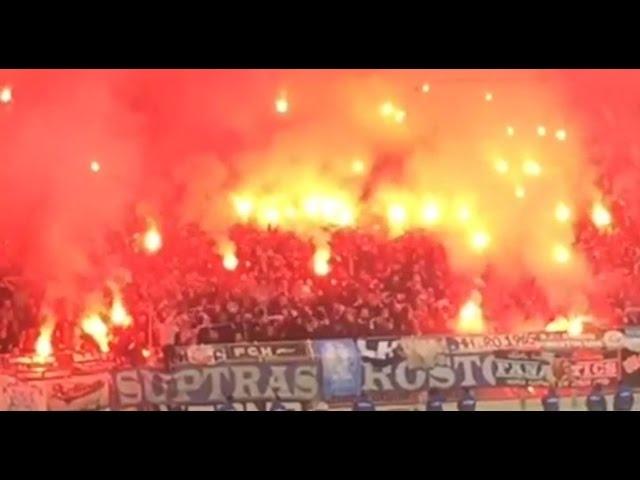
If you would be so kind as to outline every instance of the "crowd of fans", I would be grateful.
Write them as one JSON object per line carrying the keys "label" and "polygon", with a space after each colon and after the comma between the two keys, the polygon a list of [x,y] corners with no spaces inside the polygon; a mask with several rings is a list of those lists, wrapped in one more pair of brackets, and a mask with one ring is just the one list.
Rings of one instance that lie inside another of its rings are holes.
{"label": "crowd of fans", "polygon": [[[329,275],[317,275],[311,265],[315,247],[312,239],[286,231],[237,226],[229,234],[239,261],[235,270],[225,270],[214,239],[192,224],[174,232],[165,232],[164,246],[157,255],[149,256],[132,250],[124,237],[112,243],[127,266],[129,277],[122,291],[126,307],[134,319],[134,331],[121,331],[113,345],[115,349],[131,349],[130,345],[178,346],[224,342],[379,336],[420,333],[446,333],[452,331],[460,307],[474,290],[482,292],[483,308],[491,329],[509,330],[511,321],[537,317],[548,323],[554,315],[544,293],[534,279],[527,279],[516,285],[501,283],[500,276],[489,267],[480,278],[466,277],[451,270],[444,247],[425,232],[415,232],[393,239],[371,232],[349,229],[328,233],[331,255]],[[624,206],[616,205],[616,229],[604,235],[586,222],[577,225],[576,247],[584,253],[592,268],[603,305],[591,305],[606,311],[614,323],[622,322],[630,306],[640,304],[640,230],[624,213]],[[0,283],[0,353],[32,349],[37,335],[38,299],[32,296],[25,299],[12,276],[4,274]],[[73,348],[91,348],[92,341],[75,327],[78,340],[73,342]],[[59,327],[53,341],[62,341],[66,334]]]}

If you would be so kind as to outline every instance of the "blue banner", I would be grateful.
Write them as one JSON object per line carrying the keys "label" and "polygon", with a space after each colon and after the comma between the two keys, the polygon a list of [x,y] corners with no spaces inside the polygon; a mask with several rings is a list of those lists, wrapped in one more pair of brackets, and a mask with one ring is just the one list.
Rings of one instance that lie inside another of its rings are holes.
{"label": "blue banner", "polygon": [[323,395],[326,400],[333,399],[340,397],[352,397],[359,394],[362,386],[362,367],[360,354],[353,340],[332,340],[328,341],[314,341],[313,344],[314,351],[321,361],[322,371]]}

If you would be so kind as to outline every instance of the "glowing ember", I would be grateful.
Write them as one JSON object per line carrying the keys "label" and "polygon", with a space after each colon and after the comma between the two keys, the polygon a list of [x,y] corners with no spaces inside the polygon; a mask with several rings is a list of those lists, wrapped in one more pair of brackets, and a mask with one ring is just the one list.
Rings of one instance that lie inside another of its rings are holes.
{"label": "glowing ember", "polygon": [[484,96],[485,101],[490,102],[493,100],[493,93],[489,92],[486,92]]}
{"label": "glowing ember", "polygon": [[430,85],[428,83],[424,83],[423,85],[422,83],[421,89],[422,93],[429,93],[430,89]]}
{"label": "glowing ember", "polygon": [[315,252],[313,258],[313,268],[316,275],[321,276],[326,276],[330,271],[330,267],[329,262],[331,255],[330,250],[328,246],[320,246]]}
{"label": "glowing ember", "polygon": [[406,117],[406,112],[403,110],[397,110],[394,114],[394,120],[398,123],[403,123]]}
{"label": "glowing ember", "polygon": [[553,247],[552,253],[554,261],[560,264],[566,264],[570,261],[571,257],[571,252],[566,246],[561,244],[558,244]]}
{"label": "glowing ember", "polygon": [[462,223],[467,223],[471,218],[471,211],[469,207],[463,205],[463,206],[459,207],[457,212],[457,216],[458,220]]}
{"label": "glowing ember", "polygon": [[407,220],[407,212],[404,206],[397,204],[395,204],[390,206],[387,213],[388,221],[393,230],[397,230],[402,228],[405,224]]}
{"label": "glowing ember", "polygon": [[114,298],[110,314],[110,318],[111,322],[114,326],[123,327],[127,327],[131,326],[132,322],[132,318],[128,313],[118,292],[114,293]]}
{"label": "glowing ember", "polygon": [[612,222],[611,214],[602,203],[598,202],[593,205],[591,213],[591,218],[594,225],[599,229],[604,229],[610,226]]}
{"label": "glowing ember", "polygon": [[154,254],[158,252],[162,247],[162,237],[158,229],[152,224],[144,234],[143,239],[143,245],[145,250],[150,254]]}
{"label": "glowing ember", "polygon": [[508,136],[514,136],[515,132],[515,131],[514,127],[510,126],[507,126],[506,128],[506,132]]}
{"label": "glowing ember", "polygon": [[541,125],[537,127],[537,131],[536,129],[538,135],[541,136],[541,137],[546,135],[547,131],[545,126],[543,126]]}
{"label": "glowing ember", "polygon": [[98,314],[90,314],[83,319],[81,323],[81,328],[85,333],[93,338],[103,353],[108,352],[109,350],[109,345],[108,328]]}
{"label": "glowing ember", "polygon": [[396,109],[392,102],[387,101],[381,105],[379,110],[382,117],[389,117],[393,115]]}
{"label": "glowing ember", "polygon": [[526,191],[524,187],[520,185],[516,186],[516,187],[514,192],[516,197],[519,199],[523,199],[526,195]]}
{"label": "glowing ember", "polygon": [[93,173],[97,173],[101,170],[101,166],[100,163],[94,160],[90,164],[90,169]]}
{"label": "glowing ember", "polygon": [[147,359],[150,358],[151,354],[151,351],[149,349],[145,348],[143,348],[141,354],[142,352],[142,356]]}
{"label": "glowing ember", "polygon": [[557,221],[561,223],[565,223],[570,220],[571,216],[571,210],[564,202],[559,202],[555,209],[555,217]]}
{"label": "glowing ember", "polygon": [[462,333],[472,334],[477,333],[481,333],[485,330],[484,319],[481,304],[482,298],[478,292],[474,292],[471,297],[461,308],[458,314],[457,330]]}
{"label": "glowing ember", "polygon": [[0,89],[0,103],[4,104],[8,104],[12,101],[13,97],[13,93],[11,87],[7,86],[5,86]]}

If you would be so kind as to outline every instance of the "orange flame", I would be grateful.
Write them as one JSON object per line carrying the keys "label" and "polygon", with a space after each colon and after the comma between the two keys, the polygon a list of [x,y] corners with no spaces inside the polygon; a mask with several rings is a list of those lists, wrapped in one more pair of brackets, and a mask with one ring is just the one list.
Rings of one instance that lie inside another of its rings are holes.
{"label": "orange flame", "polygon": [[330,270],[329,259],[330,261],[331,253],[329,247],[324,245],[317,248],[315,252],[313,258],[313,268],[316,275],[321,276],[325,276],[329,274]]}
{"label": "orange flame", "polygon": [[460,332],[465,333],[481,333],[485,331],[484,317],[481,305],[482,298],[478,292],[474,292],[471,297],[461,308],[458,314],[458,322],[457,327]]}
{"label": "orange flame", "polygon": [[41,327],[38,338],[35,343],[35,361],[39,363],[45,363],[52,354],[53,352],[52,341],[51,341],[53,332],[55,325],[55,321],[52,319],[48,319]]}
{"label": "orange flame", "polygon": [[82,321],[81,326],[83,331],[94,339],[103,353],[109,351],[109,344],[108,327],[96,312],[87,316]]}
{"label": "orange flame", "polygon": [[236,248],[233,242],[227,240],[223,240],[220,245],[220,253],[223,258],[223,265],[226,270],[230,271],[234,271],[237,267],[239,263],[238,259],[235,252]]}
{"label": "orange flame", "polygon": [[114,292],[114,296],[113,303],[111,309],[110,316],[111,322],[114,326],[123,327],[127,327],[131,326],[132,322],[132,318],[128,313],[123,303],[120,295],[118,292]]}
{"label": "orange flame", "polygon": [[558,316],[552,322],[546,325],[545,331],[550,332],[567,332],[571,336],[578,336],[583,333],[584,327],[585,317],[580,315],[568,317]]}

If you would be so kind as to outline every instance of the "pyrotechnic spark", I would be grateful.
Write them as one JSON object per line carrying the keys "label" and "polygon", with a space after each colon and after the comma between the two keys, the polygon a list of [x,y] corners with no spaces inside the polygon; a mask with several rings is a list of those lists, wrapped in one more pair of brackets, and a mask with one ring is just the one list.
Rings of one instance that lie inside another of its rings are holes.
{"label": "pyrotechnic spark", "polygon": [[471,211],[469,207],[463,205],[463,206],[459,207],[457,212],[457,216],[458,220],[462,223],[467,223],[471,218]]}
{"label": "pyrotechnic spark", "polygon": [[81,323],[81,327],[83,331],[94,339],[102,352],[109,352],[109,347],[108,328],[98,314],[90,314],[83,319]]}
{"label": "pyrotechnic spark", "polygon": [[152,224],[148,228],[143,237],[143,246],[146,251],[150,254],[154,254],[158,252],[162,247],[162,237],[159,231],[156,226]]}
{"label": "pyrotechnic spark", "polygon": [[567,332],[571,336],[578,336],[582,334],[584,329],[584,324],[586,317],[580,315],[568,317],[562,316],[556,317],[553,321],[546,325],[545,331],[550,332]]}
{"label": "pyrotechnic spark", "polygon": [[569,262],[571,258],[571,253],[569,249],[565,245],[561,244],[556,244],[553,248],[552,252],[553,258],[557,263],[561,264],[565,264]]}
{"label": "pyrotechnic spark", "polygon": [[283,115],[289,112],[289,103],[286,97],[287,96],[282,95],[276,99],[275,102],[275,108],[277,113]]}
{"label": "pyrotechnic spark", "polygon": [[263,223],[269,226],[273,226],[277,225],[280,219],[280,213],[277,208],[273,207],[269,207],[264,210],[263,217]]}
{"label": "pyrotechnic spark", "polygon": [[421,87],[422,94],[423,93],[429,93],[430,89],[430,85],[427,83],[423,83]]}
{"label": "pyrotechnic spark", "polygon": [[110,316],[111,323],[115,326],[122,327],[127,327],[131,326],[132,322],[132,318],[128,313],[124,305],[121,297],[119,292],[114,292],[114,297],[111,309]]}
{"label": "pyrotechnic spark", "polygon": [[534,160],[527,160],[522,164],[522,169],[524,174],[530,176],[534,176],[536,177],[540,175],[542,171],[540,164]]}
{"label": "pyrotechnic spark", "polygon": [[405,119],[406,115],[406,112],[403,110],[396,110],[396,111],[394,114],[394,120],[398,123],[403,123]]}
{"label": "pyrotechnic spark", "polygon": [[566,223],[571,217],[571,210],[564,202],[560,202],[556,205],[555,212],[555,217],[558,222],[562,223]]}
{"label": "pyrotechnic spark", "polygon": [[597,202],[592,206],[591,217],[593,223],[597,228],[601,230],[606,228],[610,226],[612,222],[611,214],[601,202]]}
{"label": "pyrotechnic spark", "polygon": [[473,249],[477,252],[483,252],[489,246],[491,239],[488,233],[482,231],[478,231],[473,233],[471,237],[471,245]]}
{"label": "pyrotechnic spark", "polygon": [[514,136],[515,132],[515,131],[514,127],[510,126],[507,126],[506,129],[506,134],[509,136]]}
{"label": "pyrotechnic spark", "polygon": [[100,163],[94,160],[90,164],[90,169],[93,173],[97,173],[101,170],[101,166]]}
{"label": "pyrotechnic spark", "polygon": [[537,134],[542,137],[546,135],[547,131],[545,126],[541,125],[537,127]]}
{"label": "pyrotechnic spark", "polygon": [[516,186],[516,187],[514,191],[515,195],[518,199],[523,199],[526,195],[526,191],[524,187],[520,185]]}
{"label": "pyrotechnic spark", "polygon": [[567,137],[566,131],[564,129],[560,129],[556,131],[555,136],[558,141],[565,141]]}
{"label": "pyrotechnic spark", "polygon": [[314,254],[313,259],[313,268],[316,275],[321,276],[326,276],[330,271],[330,267],[329,262],[331,255],[329,247],[324,245],[317,248]]}
{"label": "pyrotechnic spark", "polygon": [[151,353],[149,349],[145,348],[143,348],[141,353],[143,357],[148,359],[151,355]]}
{"label": "pyrotechnic spark", "polygon": [[4,86],[0,91],[0,103],[4,104],[8,104],[12,101],[13,97],[13,95],[12,88],[8,86]]}
{"label": "pyrotechnic spark", "polygon": [[509,166],[508,162],[504,159],[499,159],[494,163],[494,167],[498,173],[502,174],[506,174],[509,170]]}
{"label": "pyrotechnic spark", "polygon": [[485,101],[490,102],[493,100],[493,93],[489,92],[486,92],[484,96]]}
{"label": "pyrotechnic spark", "polygon": [[484,317],[481,305],[481,297],[478,292],[474,292],[471,297],[461,308],[458,314],[457,328],[460,333],[482,333],[484,330]]}

